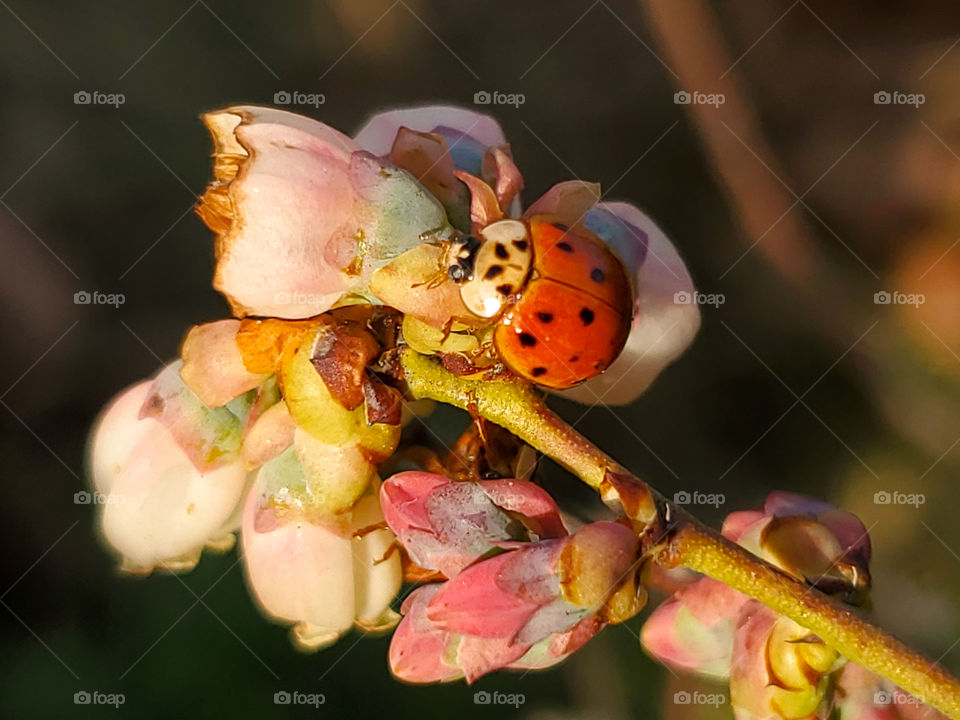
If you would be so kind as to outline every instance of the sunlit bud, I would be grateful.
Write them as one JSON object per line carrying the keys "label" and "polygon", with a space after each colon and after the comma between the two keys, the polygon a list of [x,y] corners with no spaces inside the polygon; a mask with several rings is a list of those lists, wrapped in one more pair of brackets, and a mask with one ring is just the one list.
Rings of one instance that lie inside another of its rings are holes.
{"label": "sunlit bud", "polygon": [[533,539],[560,537],[566,534],[555,503],[544,490],[530,482],[509,479],[474,482],[456,482],[439,475],[410,471],[396,474],[385,481],[381,488],[381,500],[386,521],[396,534],[414,562],[424,568],[437,570],[450,578],[478,558],[508,543]]}
{"label": "sunlit bud", "polygon": [[180,381],[177,363],[162,371],[156,380],[139,384],[121,394],[108,407],[95,426],[90,439],[90,468],[96,489],[106,496],[101,522],[106,541],[121,555],[123,569],[130,572],[148,572],[157,567],[170,570],[190,569],[196,564],[205,545],[225,550],[233,543],[234,515],[245,486],[247,470],[239,454],[242,420],[226,408],[209,409]]}

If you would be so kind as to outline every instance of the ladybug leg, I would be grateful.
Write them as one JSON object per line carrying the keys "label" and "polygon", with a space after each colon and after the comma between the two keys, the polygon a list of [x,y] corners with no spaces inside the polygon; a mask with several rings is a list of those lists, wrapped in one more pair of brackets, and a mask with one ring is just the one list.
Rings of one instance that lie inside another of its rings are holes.
{"label": "ladybug leg", "polygon": [[373,532],[381,530],[388,529],[388,525],[384,520],[358,529],[353,532],[353,538],[361,538]]}
{"label": "ladybug leg", "polygon": [[395,554],[401,551],[401,546],[398,540],[394,540],[389,546],[384,554],[373,562],[374,567],[386,561]]}
{"label": "ladybug leg", "polygon": [[467,405],[467,409],[471,416],[474,429],[482,444],[485,446],[487,442],[485,419],[480,415],[478,405],[472,393],[470,399]]}
{"label": "ladybug leg", "polygon": [[401,561],[404,581],[408,582],[417,583],[445,580],[446,578],[442,573],[424,568],[413,562],[409,557],[408,553],[401,548]]}
{"label": "ladybug leg", "polygon": [[419,235],[418,239],[422,242],[433,244],[438,244],[449,241],[454,233],[448,226],[442,225],[435,228],[427,230]]}

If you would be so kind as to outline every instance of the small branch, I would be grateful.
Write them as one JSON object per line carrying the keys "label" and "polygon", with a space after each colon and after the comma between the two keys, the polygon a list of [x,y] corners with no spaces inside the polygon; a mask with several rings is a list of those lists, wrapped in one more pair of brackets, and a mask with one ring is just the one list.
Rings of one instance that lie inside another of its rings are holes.
{"label": "small branch", "polygon": [[450,374],[434,359],[405,348],[400,355],[407,387],[415,397],[432,399],[472,411],[503,427],[568,469],[598,491],[609,472],[630,477],[656,499],[657,506],[663,508],[672,526],[655,560],[664,566],[683,566],[714,578],[755,599],[810,630],[845,657],[890,680],[908,692],[956,720],[960,720],[960,682],[939,666],[853,613],[851,609],[796,580],[684,513],[609,457],[547,407],[541,396],[525,382],[497,380],[470,380]]}
{"label": "small branch", "polygon": [[598,489],[608,471],[629,474],[625,469],[570,426],[543,402],[541,396],[526,383],[518,381],[506,381],[472,380],[455,376],[430,357],[421,355],[407,348],[402,352],[401,361],[409,389],[419,399],[431,399],[453,405],[465,410],[473,411],[508,430],[542,453],[554,459],[593,488]]}
{"label": "small branch", "polygon": [[695,521],[682,525],[671,539],[667,551],[669,558],[661,559],[702,573],[762,602],[778,613],[788,617],[817,635],[827,644],[849,659],[890,680],[925,703],[956,719],[960,716],[960,682],[940,666],[855,614],[850,608],[834,601],[806,585],[787,576],[761,559]]}

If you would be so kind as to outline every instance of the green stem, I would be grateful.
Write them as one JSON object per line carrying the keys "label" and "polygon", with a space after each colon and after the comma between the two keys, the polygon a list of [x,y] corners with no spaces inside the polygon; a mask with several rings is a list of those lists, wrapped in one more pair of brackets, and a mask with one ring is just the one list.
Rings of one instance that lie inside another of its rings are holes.
{"label": "green stem", "polygon": [[[668,534],[657,545],[656,561],[665,566],[682,566],[710,576],[761,602],[813,632],[848,659],[896,683],[899,687],[956,720],[960,720],[960,682],[938,665],[853,613],[850,608],[799,582],[685,513],[637,478],[629,476],[655,498]],[[414,397],[431,399],[466,409],[500,425],[555,460],[598,491],[608,474],[629,475],[627,471],[549,409],[540,395],[527,384],[514,381],[469,380],[449,373],[437,361],[406,348],[400,356],[406,382]]]}

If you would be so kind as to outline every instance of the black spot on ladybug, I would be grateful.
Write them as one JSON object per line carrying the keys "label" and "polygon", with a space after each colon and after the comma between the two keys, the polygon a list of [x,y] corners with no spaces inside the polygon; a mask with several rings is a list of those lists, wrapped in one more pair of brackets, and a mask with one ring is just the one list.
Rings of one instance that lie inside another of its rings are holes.
{"label": "black spot on ladybug", "polygon": [[497,257],[501,259],[505,259],[509,258],[509,252],[505,246],[501,243],[496,243],[495,248],[495,253]]}
{"label": "black spot on ladybug", "polygon": [[535,337],[529,333],[524,332],[519,335],[519,340],[521,344],[526,347],[531,347],[535,345],[537,341]]}
{"label": "black spot on ladybug", "polygon": [[504,268],[499,265],[493,265],[485,272],[484,277],[485,280],[491,280],[499,276],[503,272]]}
{"label": "black spot on ladybug", "polygon": [[525,240],[514,240],[512,243],[514,247],[522,252],[527,250],[528,246],[528,242]]}
{"label": "black spot on ladybug", "polygon": [[565,241],[561,241],[556,244],[556,247],[565,252],[571,253],[575,252],[573,248],[569,243]]}
{"label": "black spot on ladybug", "polygon": [[510,284],[500,284],[496,289],[498,293],[504,296],[508,296],[512,293],[513,289]]}
{"label": "black spot on ladybug", "polygon": [[546,367],[537,366],[539,367],[533,367],[531,373],[533,377],[539,377],[547,373]]}
{"label": "black spot on ladybug", "polygon": [[569,362],[573,363],[579,361],[579,357],[578,355],[574,355],[569,358]]}
{"label": "black spot on ladybug", "polygon": [[569,230],[569,226],[563,223],[558,222],[554,222],[553,225],[556,229],[563,231],[561,232],[566,232]]}
{"label": "black spot on ladybug", "polygon": [[594,320],[595,316],[593,311],[585,307],[580,310],[579,316],[581,320],[585,326],[590,325]]}
{"label": "black spot on ladybug", "polygon": [[544,323],[550,323],[553,319],[553,314],[548,312],[539,311],[535,314],[539,320]]}
{"label": "black spot on ladybug", "polygon": [[604,271],[600,268],[595,268],[591,271],[590,276],[592,280],[598,283],[602,283],[605,279],[605,275]]}

